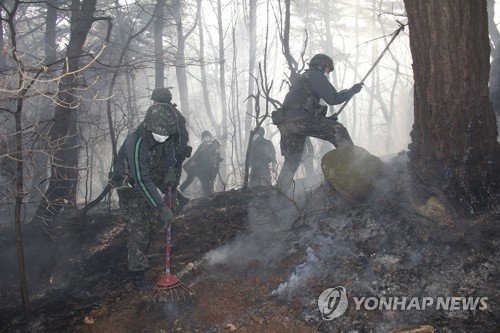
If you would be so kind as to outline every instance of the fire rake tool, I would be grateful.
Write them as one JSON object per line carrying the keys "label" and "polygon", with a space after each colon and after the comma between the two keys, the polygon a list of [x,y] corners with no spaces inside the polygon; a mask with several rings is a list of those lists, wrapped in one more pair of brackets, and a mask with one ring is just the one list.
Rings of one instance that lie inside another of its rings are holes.
{"label": "fire rake tool", "polygon": [[[365,75],[360,82],[360,83],[364,83],[364,82],[374,69],[380,61],[389,48],[389,47],[396,38],[401,31],[404,30],[405,25],[398,21],[395,21],[400,25],[398,29],[394,32],[393,31],[392,37],[391,39],[382,52],[376,60],[372,66]],[[343,110],[351,99],[352,97],[347,100],[344,103],[338,111],[329,117],[329,118],[333,119],[337,119],[339,115]]]}
{"label": "fire rake tool", "polygon": [[[180,281],[175,275],[171,274],[170,252],[171,250],[171,223],[169,222],[166,227],[166,259],[165,272],[161,279],[157,281],[156,285],[148,298],[149,301],[166,301],[169,299],[174,300],[174,296],[178,300],[187,296],[191,296],[195,294],[194,290]],[[166,204],[170,210],[172,206],[172,194],[171,187],[168,187],[166,199]]]}

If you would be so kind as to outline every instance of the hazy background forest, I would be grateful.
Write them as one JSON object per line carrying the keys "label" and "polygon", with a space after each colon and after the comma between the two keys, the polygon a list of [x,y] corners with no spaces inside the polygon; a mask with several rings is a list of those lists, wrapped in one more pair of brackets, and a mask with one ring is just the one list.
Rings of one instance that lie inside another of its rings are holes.
{"label": "hazy background forest", "polygon": [[[191,146],[198,147],[202,130],[209,129],[223,144],[224,159],[217,185],[218,190],[236,188],[243,183],[245,153],[250,132],[259,118],[271,113],[272,107],[262,92],[260,98],[251,98],[269,87],[269,96],[281,102],[287,92],[291,74],[306,69],[308,60],[316,53],[326,53],[334,59],[335,69],[329,78],[337,89],[349,88],[364,76],[399,26],[398,21],[406,23],[404,1],[356,0],[337,1],[323,0],[280,1],[174,0],[143,1],[107,0],[59,0],[37,1],[1,0],[0,7],[2,22],[0,29],[0,156],[2,225],[10,224],[16,211],[22,219],[30,219],[54,177],[54,168],[63,168],[66,179],[77,180],[76,201],[83,204],[96,197],[106,184],[113,156],[128,132],[140,123],[150,103],[150,93],[156,87],[173,87],[174,101],[187,119]],[[379,156],[394,154],[406,149],[413,120],[413,77],[408,32],[403,31],[366,82],[365,87],[350,103],[340,117],[356,144]],[[322,155],[334,146],[312,138],[314,151],[303,157],[312,161],[317,174],[321,173],[319,163]],[[277,149],[279,163],[279,133],[267,117],[262,124]],[[490,0],[488,8],[498,23],[500,8]],[[78,177],[71,176],[70,170],[77,166]],[[305,176],[305,170],[301,167],[298,176]]]}

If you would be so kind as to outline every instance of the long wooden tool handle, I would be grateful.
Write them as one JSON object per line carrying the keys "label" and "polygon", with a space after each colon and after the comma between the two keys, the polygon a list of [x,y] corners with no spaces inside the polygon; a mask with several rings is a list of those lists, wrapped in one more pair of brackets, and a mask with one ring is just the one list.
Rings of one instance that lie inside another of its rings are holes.
{"label": "long wooden tool handle", "polygon": [[[166,258],[165,273],[170,274],[171,258],[171,223],[172,222],[168,221],[166,231]],[[172,188],[169,186],[167,190],[166,203],[169,209],[171,209],[172,205]]]}
{"label": "long wooden tool handle", "polygon": [[[393,37],[376,60],[372,66],[360,82],[360,83],[364,83],[366,79],[371,73],[380,61],[392,43],[400,32],[404,29],[405,25],[404,25],[400,23],[400,27],[393,33]],[[347,100],[346,100],[342,106],[332,117],[334,118],[338,117],[338,116],[346,106],[351,99],[352,97]]]}

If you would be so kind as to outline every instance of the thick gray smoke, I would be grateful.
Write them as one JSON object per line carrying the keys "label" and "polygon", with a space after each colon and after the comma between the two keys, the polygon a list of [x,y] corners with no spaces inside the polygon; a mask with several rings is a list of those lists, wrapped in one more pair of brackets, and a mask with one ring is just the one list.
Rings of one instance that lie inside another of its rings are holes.
{"label": "thick gray smoke", "polygon": [[296,228],[305,217],[315,212],[311,209],[311,200],[318,204],[323,201],[317,197],[316,191],[321,180],[316,178],[315,184],[311,184],[311,179],[306,183],[299,181],[295,184],[295,190],[293,195],[285,196],[270,189],[269,191],[255,199],[249,204],[247,218],[250,231],[239,235],[235,240],[206,254],[204,258],[210,265],[229,263],[237,267],[245,267],[249,262],[257,260],[265,266],[273,263],[290,248],[292,241],[296,236]]}
{"label": "thick gray smoke", "polygon": [[291,229],[292,225],[300,215],[300,203],[293,202],[275,193],[270,193],[264,197],[255,199],[249,206],[248,211],[248,223],[250,231],[239,236],[233,241],[206,254],[205,257],[209,264],[231,263],[239,266],[248,264],[250,261],[259,260],[264,264],[268,263],[279,256],[286,248],[287,243],[286,239]]}

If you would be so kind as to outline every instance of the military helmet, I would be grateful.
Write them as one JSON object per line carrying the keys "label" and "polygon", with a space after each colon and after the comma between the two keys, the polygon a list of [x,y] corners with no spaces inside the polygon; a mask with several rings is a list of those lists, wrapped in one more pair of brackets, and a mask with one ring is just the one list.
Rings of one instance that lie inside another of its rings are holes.
{"label": "military helmet", "polygon": [[212,137],[212,135],[210,131],[206,130],[204,130],[201,135],[202,138],[208,136]]}
{"label": "military helmet", "polygon": [[168,105],[160,104],[154,104],[148,108],[146,115],[143,122],[145,130],[164,136],[168,136],[174,134],[178,132],[178,118],[176,113],[174,109]]}
{"label": "military helmet", "polygon": [[151,100],[161,103],[169,103],[172,99],[172,93],[171,93],[169,88],[157,88],[152,92],[151,96]]}
{"label": "military helmet", "polygon": [[265,134],[265,129],[263,127],[259,127],[257,131],[257,135],[258,134],[263,137]]}
{"label": "military helmet", "polygon": [[309,65],[310,67],[321,66],[324,70],[324,68],[329,67],[333,70],[334,66],[333,64],[333,60],[328,56],[324,54],[317,54],[313,56],[314,57],[310,60]]}

